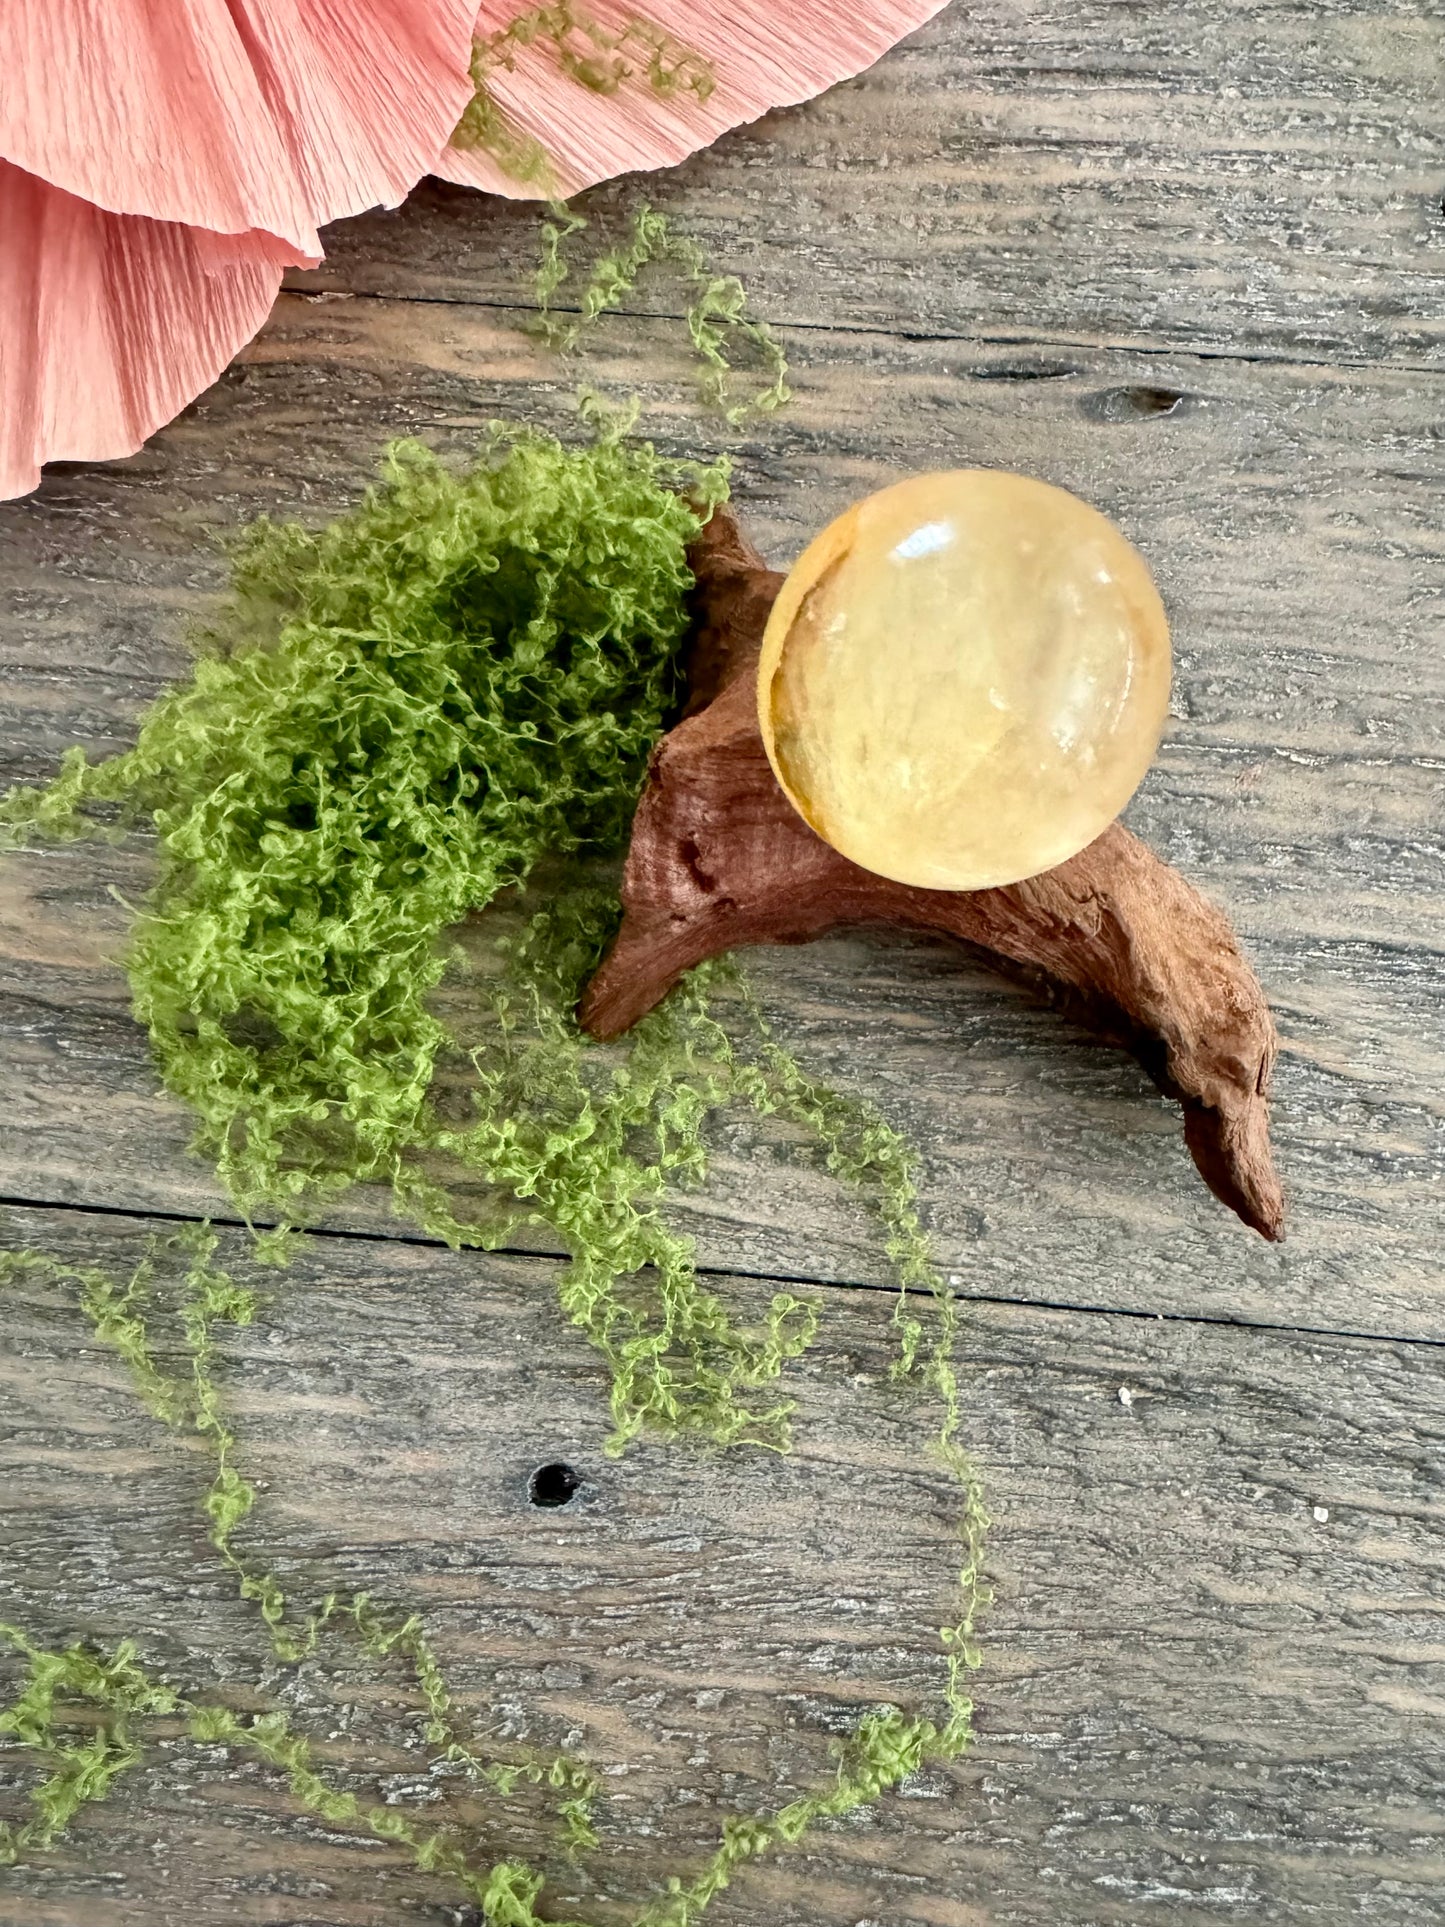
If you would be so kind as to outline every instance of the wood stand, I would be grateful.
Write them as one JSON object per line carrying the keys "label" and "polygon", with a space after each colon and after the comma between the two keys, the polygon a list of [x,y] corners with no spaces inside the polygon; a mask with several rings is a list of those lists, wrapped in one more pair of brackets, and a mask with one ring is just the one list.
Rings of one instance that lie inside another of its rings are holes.
{"label": "wood stand", "polygon": [[1071,860],[1021,884],[974,892],[931,891],[898,884],[856,867],[815,835],[780,790],[766,757],[756,716],[755,667],[765,621],[783,578],[765,565],[726,508],[717,511],[693,545],[695,633],[687,714],[656,748],[636,814],[622,888],[624,921],[580,1004],[580,1021],[595,1037],[615,1038],[653,1007],[690,967],[714,955],[749,944],[804,942],[841,926],[885,924],[935,932],[965,944],[993,965],[1042,983],[1103,1037],[1132,1051],[1164,1094],[1182,1103],[1187,1145],[1209,1189],[1266,1239],[1281,1238],[1285,1206],[1268,1139],[1268,1092],[1277,1043],[1268,1003],[1226,920],[1177,873],[1117,823]]}

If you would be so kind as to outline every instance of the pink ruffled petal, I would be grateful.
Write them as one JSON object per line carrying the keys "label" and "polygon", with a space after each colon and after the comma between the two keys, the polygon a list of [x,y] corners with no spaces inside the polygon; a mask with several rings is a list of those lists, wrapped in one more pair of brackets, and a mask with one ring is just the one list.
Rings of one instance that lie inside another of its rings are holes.
{"label": "pink ruffled petal", "polygon": [[34,488],[47,459],[102,460],[129,455],[213,381],[266,320],[286,265],[314,262],[263,232],[221,236],[177,224],[106,212],[0,160],[0,499]]}
{"label": "pink ruffled petal", "polygon": [[258,68],[278,121],[284,128],[318,225],[381,205],[398,205],[428,170],[438,129],[445,140],[472,93],[473,0],[234,0],[237,13],[248,15]]}
{"label": "pink ruffled petal", "polygon": [[0,157],[112,212],[142,214],[230,234],[263,228],[309,253],[318,253],[317,225],[377,204],[399,202],[431,164],[473,91],[469,67],[476,0],[2,0],[0,21]]}
{"label": "pink ruffled petal", "polygon": [[[644,69],[611,94],[598,94],[565,74],[545,40],[514,50],[514,66],[495,69],[488,84],[497,102],[520,129],[537,140],[549,159],[552,178],[544,183],[518,181],[482,150],[448,147],[430,171],[450,180],[519,199],[566,195],[622,173],[671,165],[715,140],[724,131],[757,118],[774,107],[797,103],[868,67],[901,38],[941,10],[947,0],[732,0],[726,6],[708,0],[588,0],[579,10],[616,34],[642,16],[709,63],[716,83],[705,101],[687,89],[663,96],[650,85]],[[484,0],[477,22],[477,37],[485,39],[531,8],[514,0]]]}

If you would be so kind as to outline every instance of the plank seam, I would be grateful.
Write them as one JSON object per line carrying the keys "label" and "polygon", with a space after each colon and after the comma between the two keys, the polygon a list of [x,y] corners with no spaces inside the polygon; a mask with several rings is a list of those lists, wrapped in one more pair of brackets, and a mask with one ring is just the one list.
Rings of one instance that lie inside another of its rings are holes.
{"label": "plank seam", "polygon": [[[1381,1346],[1408,1346],[1445,1352],[1445,1339],[1358,1329],[1273,1322],[1218,1315],[1158,1311],[1038,1298],[1027,1298],[955,1288],[955,1296],[960,1303],[1218,1329],[1306,1339],[1336,1339]],[[58,1200],[47,1200],[0,1194],[0,1213],[7,1209],[74,1213],[82,1216],[123,1219],[142,1224],[211,1225],[224,1230],[272,1229],[270,1221],[247,1221],[217,1213],[205,1214]],[[897,1286],[887,1281],[818,1278],[795,1274],[767,1273],[736,1267],[699,1265],[695,1268],[701,1277],[759,1282],[795,1288],[896,1294]],[[305,1236],[377,1246],[448,1250],[443,1241],[415,1233],[386,1233],[341,1227],[305,1226]],[[566,1262],[566,1253],[499,1244],[485,1255],[558,1264]]]}
{"label": "plank seam", "polygon": [[[1445,365],[1381,358],[1312,358],[1265,350],[1254,351],[1127,337],[1092,337],[1063,334],[979,332],[882,327],[874,323],[820,322],[769,317],[769,326],[779,332],[838,335],[861,338],[1008,347],[1076,348],[1082,351],[1130,353],[1155,357],[1325,370],[1380,371],[1445,378]],[[341,294],[351,299],[403,305],[427,305],[512,314],[538,314],[535,304],[523,301],[467,300],[439,294],[393,294],[378,290],[298,288],[283,281],[282,294],[309,301],[323,294]],[[685,324],[688,316],[681,310],[616,308],[597,320],[633,320]],[[550,304],[552,313],[579,316],[581,310],[559,300]]]}

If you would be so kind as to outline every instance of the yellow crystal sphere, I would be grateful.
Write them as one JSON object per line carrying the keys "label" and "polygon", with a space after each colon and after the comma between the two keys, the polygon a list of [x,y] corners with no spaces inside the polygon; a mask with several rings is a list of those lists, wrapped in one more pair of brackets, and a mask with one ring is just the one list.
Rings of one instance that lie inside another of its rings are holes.
{"label": "yellow crystal sphere", "polygon": [[909,885],[956,890],[997,886],[1035,875],[1083,849],[1114,819],[1137,787],[1155,754],[1166,717],[1170,682],[1170,635],[1161,601],[1144,560],[1111,521],[1071,493],[1028,477],[999,471],[957,470],[909,478],[856,503],[812,541],[788,576],[766,627],[759,672],[760,721],[769,758],[783,790],[813,829],[842,854],[868,870]]}

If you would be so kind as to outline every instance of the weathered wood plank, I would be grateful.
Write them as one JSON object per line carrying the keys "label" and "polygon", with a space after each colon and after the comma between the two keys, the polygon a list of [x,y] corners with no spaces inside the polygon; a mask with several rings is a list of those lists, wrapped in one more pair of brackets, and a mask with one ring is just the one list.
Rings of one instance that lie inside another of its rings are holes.
{"label": "weathered wood plank", "polygon": [[[1000,340],[1128,342],[1236,353],[1441,365],[1445,352],[1439,295],[1445,245],[1439,198],[1445,175],[1445,30],[1431,0],[1337,0],[1327,8],[1285,0],[1240,6],[1228,0],[960,0],[858,80],[734,135],[680,170],[584,196],[582,208],[612,219],[642,193],[700,237],[778,320]],[[445,188],[425,187],[403,215],[379,215],[332,230],[328,267],[295,283],[469,302],[525,299],[537,247],[535,214]],[[676,298],[663,286],[640,290],[640,306],[665,306]]]}
{"label": "weathered wood plank", "polygon": [[[927,1205],[945,1260],[981,1293],[1400,1334],[1441,1335],[1445,1152],[1445,848],[1441,845],[1445,677],[1433,607],[1445,567],[1429,491],[1442,469],[1438,378],[1403,370],[1346,371],[1078,350],[1046,381],[1001,365],[997,350],[818,331],[797,335],[799,402],[739,453],[737,492],[766,549],[781,561],[849,498],[903,470],[971,461],[1016,465],[1078,489],[1120,518],[1156,566],[1175,622],[1180,671],[1171,737],[1129,820],[1234,916],[1278,1007],[1286,1041],[1276,1116],[1283,1168],[1295,1201],[1291,1242],[1279,1253],[1255,1243],[1197,1187],[1174,1117],[1132,1068],[936,947],[854,940],[760,957],[755,972],[782,1027],[819,1069],[876,1096],[927,1152]],[[560,422],[576,372],[544,360],[500,318],[477,309],[360,300],[319,306],[290,299],[251,357],[145,455],[116,469],[55,476],[37,499],[0,511],[6,591],[0,781],[43,776],[69,742],[121,747],[143,702],[181,665],[180,632],[221,580],[210,536],[261,508],[321,515],[350,499],[386,434],[406,429],[462,451],[492,413]],[[125,922],[108,889],[134,900],[147,878],[140,844],[13,859],[0,868],[0,1191],[13,1196],[194,1211],[217,1204],[203,1171],[184,1162],[185,1118],[160,1100],[114,964]],[[872,1235],[822,1178],[742,1127],[726,1132],[714,1184],[685,1211],[710,1264],[851,1281],[878,1276]],[[688,403],[688,377],[667,324],[616,323],[586,373],[657,403],[646,424],[667,447],[708,451],[718,431]],[[347,1221],[380,1222],[360,1200]]]}
{"label": "weathered wood plank", "polygon": [[[1438,1349],[992,1306],[973,1310],[964,1347],[967,1417],[999,1519],[977,1752],[959,1769],[926,1775],[880,1809],[743,1878],[718,1907],[719,1922],[1063,1923],[1274,1920],[1426,1927],[1445,1897],[1438,1720],[1445,1698],[1439,1461],[1445,1418]],[[938,1679],[933,1629],[949,1605],[953,1495],[926,1455],[927,1412],[886,1379],[888,1300],[874,1291],[825,1291],[825,1340],[798,1380],[799,1438],[793,1457],[644,1445],[609,1463],[599,1367],[580,1340],[557,1329],[550,1263],[311,1239],[258,1327],[225,1343],[223,1381],[264,1495],[248,1539],[302,1601],[339,1582],[421,1610],[471,1720],[504,1746],[574,1744],[603,1769],[605,1849],[594,1876],[567,1867],[526,1799],[499,1816],[426,1767],[402,1673],[380,1678],[343,1645],[278,1689],[346,1783],[424,1802],[545,1860],[557,1908],[644,1895],[664,1871],[698,1864],[724,1811],[757,1808],[828,1776],[827,1742],[870,1704],[925,1701]],[[247,1703],[265,1656],[200,1532],[201,1460],[155,1427],[60,1290],[8,1287],[0,1359],[1,1610],[48,1640],[137,1634],[144,1661],[186,1688]],[[5,1927],[307,1921],[323,1927],[459,1917],[446,1885],[406,1872],[390,1850],[302,1820],[268,1772],[169,1744],[45,1866],[0,1875]],[[121,1268],[144,1249],[144,1220],[22,1212],[3,1237]],[[526,1503],[529,1471],[560,1458],[586,1479],[574,1503],[545,1513]],[[15,1808],[22,1763],[0,1753],[0,1805]],[[731,1303],[759,1303],[762,1287],[722,1283]]]}
{"label": "weathered wood plank", "polygon": [[[1440,1348],[1208,1324],[1231,1319],[1440,1340],[1445,1229],[1445,674],[1439,648],[1441,21],[1418,0],[1224,6],[1217,0],[976,0],[828,99],[736,135],[678,173],[589,197],[605,226],[643,192],[696,233],[788,330],[800,403],[742,446],[737,491],[769,554],[783,561],[844,501],[904,469],[977,460],[1035,470],[1115,512],[1157,565],[1176,624],[1180,669],[1174,733],[1131,821],[1234,914],[1279,1008],[1286,1039],[1277,1124],[1296,1222],[1282,1253],[1255,1244],[1196,1188],[1172,1117],[1131,1067],[936,947],[859,938],[757,959],[756,976],[782,1031],[816,1067],[880,1101],[926,1148],[926,1206],[948,1264],[981,1302],[966,1341],[969,1415],[1001,1521],[977,1754],[737,1886],[718,1919],[793,1923],[1303,1921],[1425,1927],[1443,1898]],[[929,1692],[948,1589],[950,1495],[927,1461],[924,1415],[884,1384],[886,1300],[834,1289],[792,1461],[647,1447],[608,1465],[596,1363],[554,1324],[550,1261],[465,1256],[366,1238],[311,1240],[261,1329],[226,1346],[223,1371],[265,1488],[254,1537],[302,1597],[340,1578],[423,1610],[471,1714],[506,1745],[573,1739],[606,1769],[601,1868],[569,1869],[528,1799],[498,1816],[423,1765],[405,1687],[344,1653],[282,1688],[343,1777],[425,1802],[547,1862],[556,1904],[598,1911],[703,1858],[720,1818],[826,1776],[828,1740],[867,1704]],[[489,414],[560,421],[576,371],[541,360],[507,323],[535,258],[535,215],[429,186],[404,210],[337,229],[328,266],[297,284],[363,298],[285,303],[252,355],[133,463],[55,473],[35,500],[0,508],[0,782],[45,774],[69,741],[119,748],[221,580],[211,538],[257,510],[331,514],[361,485],[383,436],[405,429],[462,452]],[[265,1657],[198,1529],[198,1458],[156,1431],[60,1294],[26,1289],[0,1315],[0,1607],[50,1638],[139,1632],[145,1657],[189,1687],[244,1698]],[[140,839],[0,863],[0,1194],[187,1213],[218,1202],[154,1081],[114,957],[148,866]],[[171,1744],[48,1865],[0,1875],[2,1927],[461,1920],[455,1897],[375,1845],[303,1821],[268,1774]],[[716,1268],[837,1281],[880,1277],[871,1228],[777,1129],[723,1126],[713,1184],[678,1209]],[[608,328],[588,374],[649,398],[660,442],[706,454],[718,432],[689,405],[673,329],[635,320]],[[120,1265],[142,1247],[139,1217],[22,1211],[0,1234]],[[559,1456],[588,1474],[576,1503],[545,1515],[525,1503],[526,1473]],[[346,1223],[396,1233],[373,1200],[354,1199]],[[0,1753],[0,1812],[18,1805],[18,1760]],[[665,282],[638,290],[639,308],[676,308]]]}

